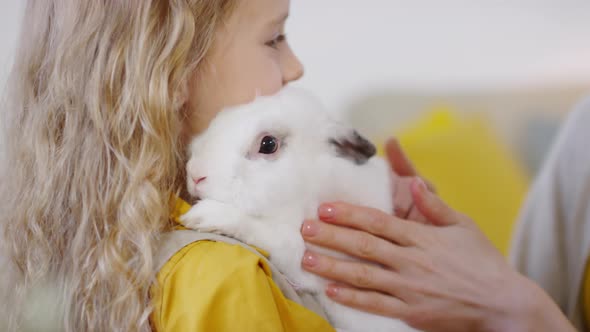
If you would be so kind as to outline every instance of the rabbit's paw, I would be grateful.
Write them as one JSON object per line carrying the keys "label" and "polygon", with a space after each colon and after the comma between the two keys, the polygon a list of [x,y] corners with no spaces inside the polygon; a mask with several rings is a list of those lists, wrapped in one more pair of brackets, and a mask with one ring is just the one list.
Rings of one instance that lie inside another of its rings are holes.
{"label": "rabbit's paw", "polygon": [[204,232],[215,232],[233,236],[238,234],[240,219],[240,213],[236,211],[236,209],[229,205],[224,203],[212,200],[202,200],[195,205],[185,214],[181,216],[180,220],[185,227]]}

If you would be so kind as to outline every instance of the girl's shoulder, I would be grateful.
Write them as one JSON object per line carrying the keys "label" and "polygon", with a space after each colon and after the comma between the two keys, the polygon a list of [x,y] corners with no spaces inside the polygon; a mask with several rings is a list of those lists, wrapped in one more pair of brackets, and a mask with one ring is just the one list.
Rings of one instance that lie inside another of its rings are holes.
{"label": "girl's shoulder", "polygon": [[154,309],[151,319],[156,331],[186,331],[193,330],[216,331],[266,331],[295,330],[334,331],[327,322],[311,311],[285,298],[272,279],[272,273],[268,265],[262,257],[241,246],[222,242],[204,240],[190,243],[174,254],[157,273],[155,286],[151,289]]}
{"label": "girl's shoulder", "polygon": [[185,246],[173,255],[162,267],[158,272],[158,279],[164,280],[175,274],[188,272],[195,276],[200,276],[204,274],[223,274],[232,275],[239,272],[254,272],[260,270],[266,275],[270,277],[271,275],[270,269],[265,261],[255,254],[241,246],[217,241],[202,240],[193,242]]}

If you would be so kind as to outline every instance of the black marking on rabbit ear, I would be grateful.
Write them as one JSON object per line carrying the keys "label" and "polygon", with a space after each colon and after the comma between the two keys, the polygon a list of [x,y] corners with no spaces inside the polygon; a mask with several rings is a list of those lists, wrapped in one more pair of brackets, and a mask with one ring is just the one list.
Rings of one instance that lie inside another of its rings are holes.
{"label": "black marking on rabbit ear", "polygon": [[368,140],[353,130],[351,134],[340,138],[333,138],[329,139],[329,143],[335,147],[339,156],[352,161],[356,164],[359,165],[365,164],[368,160],[376,154],[376,147]]}

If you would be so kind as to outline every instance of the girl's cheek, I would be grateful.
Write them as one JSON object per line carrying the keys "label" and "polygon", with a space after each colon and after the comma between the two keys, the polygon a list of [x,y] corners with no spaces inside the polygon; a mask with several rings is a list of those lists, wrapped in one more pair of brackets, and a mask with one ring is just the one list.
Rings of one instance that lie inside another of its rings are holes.
{"label": "girl's cheek", "polygon": [[282,88],[283,84],[283,77],[279,58],[269,57],[261,66],[256,74],[257,78],[258,79],[254,80],[259,82],[258,87],[260,95],[271,95],[276,93]]}
{"label": "girl's cheek", "polygon": [[272,78],[271,77],[272,82],[272,89],[271,94],[274,94],[278,92],[283,86],[284,79],[283,78],[282,71],[280,70],[280,66],[277,65],[274,69],[273,67]]}

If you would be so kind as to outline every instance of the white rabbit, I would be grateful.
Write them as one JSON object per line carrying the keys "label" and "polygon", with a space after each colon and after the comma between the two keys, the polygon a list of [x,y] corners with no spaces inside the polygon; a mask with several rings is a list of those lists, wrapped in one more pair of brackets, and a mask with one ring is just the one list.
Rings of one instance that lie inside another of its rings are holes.
{"label": "white rabbit", "polygon": [[[329,299],[324,292],[326,280],[302,270],[300,265],[306,246],[300,234],[301,223],[307,218],[315,218],[320,202],[341,201],[378,208],[388,213],[392,212],[392,189],[389,167],[383,159],[374,157],[375,147],[351,128],[332,119],[316,100],[302,91],[286,87],[275,96],[258,98],[252,103],[224,110],[217,115],[205,132],[194,139],[190,147],[190,159],[187,165],[188,192],[200,200],[180,219],[185,226],[203,231],[219,232],[268,251],[270,259],[299,291],[311,292],[323,307],[332,325],[341,331],[415,331],[401,321],[363,312],[340,305]],[[314,250],[340,257],[344,256],[317,246]]]}

